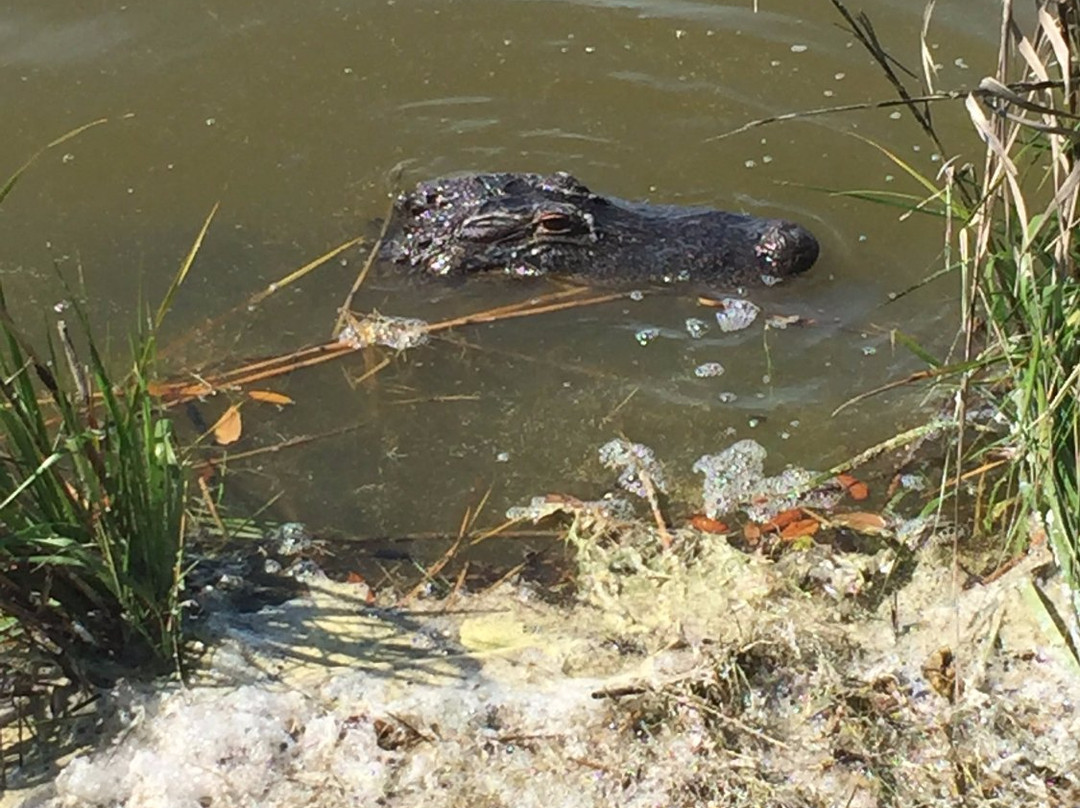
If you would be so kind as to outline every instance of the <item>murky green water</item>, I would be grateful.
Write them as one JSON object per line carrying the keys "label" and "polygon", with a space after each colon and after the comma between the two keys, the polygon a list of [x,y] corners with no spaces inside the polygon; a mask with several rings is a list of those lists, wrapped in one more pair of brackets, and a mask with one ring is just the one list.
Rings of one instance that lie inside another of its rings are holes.
{"label": "murky green water", "polygon": [[[771,114],[892,97],[886,82],[825,0],[730,2],[495,0],[232,2],[10,2],[0,13],[1,175],[58,134],[101,116],[110,120],[46,156],[0,209],[0,269],[6,289],[22,313],[60,299],[52,267],[85,277],[92,309],[121,338],[140,298],[157,302],[211,205],[222,204],[190,279],[177,300],[164,342],[195,333],[165,356],[175,368],[281,352],[328,337],[336,310],[365,256],[354,251],[251,312],[234,310],[252,293],[354,234],[375,234],[388,202],[387,175],[403,163],[403,183],[462,170],[569,170],[595,189],[623,197],[713,206],[797,219],[820,236],[823,255],[812,274],[754,296],[769,311],[812,318],[810,327],[690,338],[683,322],[713,316],[690,299],[666,296],[463,329],[399,358],[369,384],[350,384],[366,367],[360,355],[267,384],[298,402],[285,412],[249,403],[242,450],[355,424],[355,431],[234,466],[233,487],[257,502],[283,490],[274,513],[363,537],[455,528],[465,507],[492,487],[491,516],[537,492],[600,493],[612,479],[596,465],[596,447],[619,433],[652,445],[686,493],[693,459],[747,436],[764,443],[773,462],[825,467],[912,422],[912,394],[874,399],[833,419],[831,409],[855,394],[920,367],[916,359],[890,345],[888,330],[898,326],[938,351],[951,339],[956,287],[947,280],[887,306],[887,297],[939,267],[939,223],[819,190],[881,189],[919,191],[884,155],[853,135],[871,138],[931,175],[942,163],[907,114],[868,110],[770,126],[721,140],[712,137]],[[972,86],[993,65],[998,5],[990,0],[941,0],[930,32],[942,87]],[[442,319],[551,290],[496,281],[448,287],[383,275],[368,282],[357,305],[386,313]],[[917,70],[921,3],[861,1],[893,55]],[[974,151],[960,106],[934,109],[947,149]],[[699,380],[693,369],[707,360],[724,364],[724,376]],[[641,327],[658,327],[662,335],[644,348],[634,339]],[[204,406],[211,419],[224,401]]]}

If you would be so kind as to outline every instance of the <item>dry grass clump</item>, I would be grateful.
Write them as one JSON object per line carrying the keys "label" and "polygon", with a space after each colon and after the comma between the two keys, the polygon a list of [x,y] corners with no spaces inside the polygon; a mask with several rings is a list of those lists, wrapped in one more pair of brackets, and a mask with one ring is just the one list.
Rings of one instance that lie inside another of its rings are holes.
{"label": "dry grass clump", "polygon": [[[583,556],[582,597],[600,607],[624,647],[635,647],[645,660],[638,677],[600,691],[611,703],[612,719],[628,746],[646,757],[638,771],[664,772],[674,804],[741,806],[1070,805],[1080,796],[1080,783],[1075,774],[1080,754],[1068,739],[1080,726],[1069,702],[1080,694],[1077,680],[1068,681],[1067,653],[1048,652],[1056,634],[1039,632],[1020,596],[1044,570],[1032,561],[984,587],[956,593],[938,564],[918,564],[941,554],[936,542],[922,551],[909,578],[884,583],[887,595],[872,609],[856,603],[858,592],[835,598],[812,584],[811,570],[831,551],[833,565],[866,569],[859,559],[823,548],[793,552],[779,565],[737,554],[715,537],[677,531],[671,552],[662,552],[652,531],[639,524],[613,539],[611,531],[597,531],[597,542],[570,530]],[[672,754],[682,755],[680,765],[669,766]]]}

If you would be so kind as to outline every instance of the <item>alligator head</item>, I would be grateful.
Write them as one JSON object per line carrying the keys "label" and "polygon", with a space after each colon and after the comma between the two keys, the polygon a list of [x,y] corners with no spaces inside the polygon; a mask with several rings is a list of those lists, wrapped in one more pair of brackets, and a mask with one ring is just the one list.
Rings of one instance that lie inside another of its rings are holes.
{"label": "alligator head", "polygon": [[705,209],[632,203],[595,194],[567,173],[544,175],[499,173],[467,175],[424,182],[398,197],[380,257],[438,276],[456,276],[492,270],[515,276],[566,275],[589,281],[661,282],[692,281],[729,285],[758,281],[771,284],[809,269],[818,256],[818,243],[810,233],[794,223]]}

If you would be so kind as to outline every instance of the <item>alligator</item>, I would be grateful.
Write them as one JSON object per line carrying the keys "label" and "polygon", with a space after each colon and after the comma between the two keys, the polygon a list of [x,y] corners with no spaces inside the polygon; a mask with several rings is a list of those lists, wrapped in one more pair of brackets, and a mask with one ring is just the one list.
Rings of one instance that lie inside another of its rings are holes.
{"label": "alligator", "polygon": [[432,276],[461,277],[492,271],[520,277],[560,275],[591,283],[667,283],[686,282],[735,287],[755,283],[773,284],[809,269],[819,254],[819,244],[809,232],[795,223],[707,209],[629,202],[594,193],[570,174],[478,173],[425,181],[397,197],[378,257]]}

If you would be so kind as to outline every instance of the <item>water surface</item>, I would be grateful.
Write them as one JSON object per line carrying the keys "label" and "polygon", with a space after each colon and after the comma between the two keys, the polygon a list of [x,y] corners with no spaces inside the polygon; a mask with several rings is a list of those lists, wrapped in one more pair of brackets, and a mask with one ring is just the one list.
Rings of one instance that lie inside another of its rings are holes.
{"label": "water surface", "polygon": [[[881,109],[816,117],[714,138],[755,119],[800,110],[893,97],[888,84],[825,0],[710,2],[643,0],[477,0],[286,2],[158,0],[153,4],[11,2],[0,13],[0,64],[6,173],[59,133],[103,116],[107,122],[46,155],[0,210],[0,272],[9,296],[24,314],[60,299],[53,268],[85,280],[91,310],[116,340],[124,337],[140,300],[158,301],[212,204],[222,206],[167,325],[165,362],[177,370],[282,352],[324,339],[365,254],[357,249],[248,313],[241,305],[252,293],[349,237],[377,234],[396,166],[403,184],[462,170],[570,171],[594,189],[626,198],[711,206],[798,220],[820,236],[823,256],[809,276],[754,296],[769,311],[813,320],[807,327],[689,337],[684,321],[713,316],[690,297],[663,296],[461,329],[399,358],[368,383],[352,382],[385,354],[374,351],[266,384],[298,402],[286,411],[249,403],[242,450],[352,425],[348,433],[234,466],[233,490],[255,502],[283,491],[273,513],[361,537],[455,529],[466,506],[491,488],[490,517],[536,493],[600,494],[613,480],[596,462],[596,448],[617,434],[648,443],[668,464],[677,499],[693,497],[692,460],[748,436],[764,444],[776,469],[789,462],[823,468],[916,421],[913,393],[881,396],[832,418],[832,409],[852,396],[921,366],[889,338],[897,327],[942,352],[953,335],[956,285],[947,279],[891,304],[889,296],[940,267],[940,223],[828,193],[828,189],[919,191],[866,137],[932,176],[942,160],[908,115]],[[486,281],[447,287],[383,274],[366,283],[357,307],[439,320],[552,290]],[[994,65],[997,9],[989,0],[939,2],[930,35],[941,87],[973,86]],[[866,0],[859,4],[898,59],[917,70],[920,4]],[[934,117],[950,154],[974,147],[961,108],[939,106]],[[707,360],[724,365],[722,377],[698,379],[693,369]],[[634,337],[642,328],[659,328],[659,337],[643,348]],[[210,419],[226,404],[221,397],[202,406]]]}

